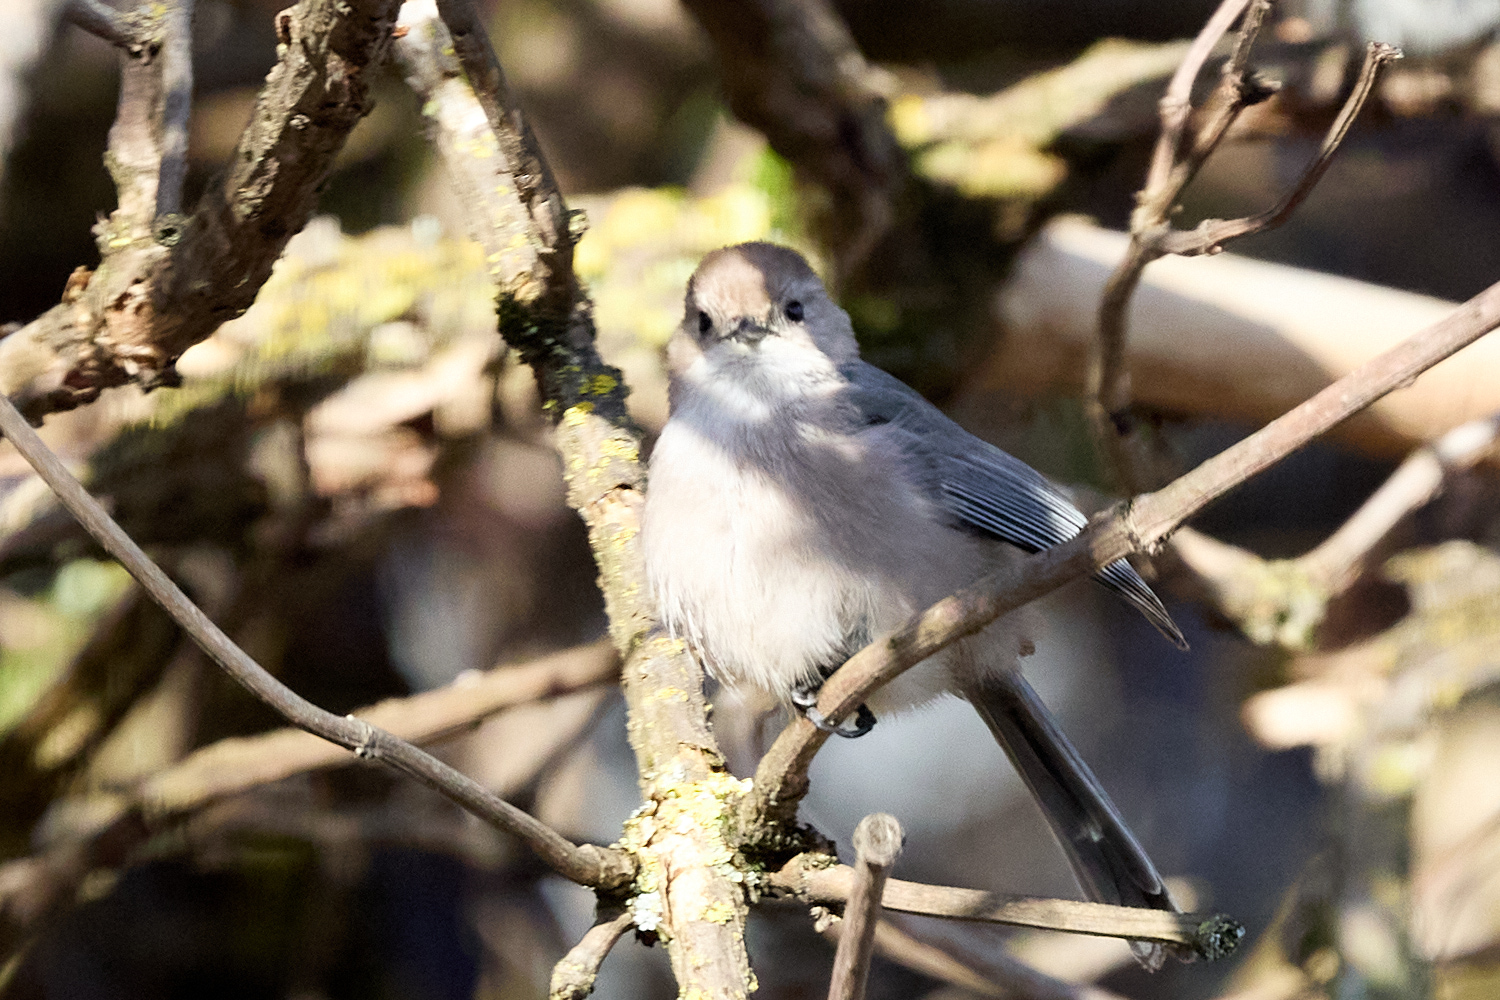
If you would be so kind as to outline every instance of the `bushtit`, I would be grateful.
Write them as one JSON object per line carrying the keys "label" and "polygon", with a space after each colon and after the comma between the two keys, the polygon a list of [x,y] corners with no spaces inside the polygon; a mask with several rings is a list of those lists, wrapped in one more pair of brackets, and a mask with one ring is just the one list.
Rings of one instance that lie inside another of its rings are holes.
{"label": "bushtit", "polygon": [[[671,412],[652,456],[643,530],[648,576],[666,627],[687,642],[719,681],[752,685],[808,710],[810,720],[829,728],[810,706],[825,675],[870,641],[1012,558],[1073,538],[1087,522],[1065,497],[1029,466],[966,432],[903,383],[860,360],[850,322],[799,253],[770,243],[747,243],[708,254],[688,284],[683,322],[668,346]],[[972,703],[1025,780],[1090,897],[1109,902],[1174,910],[1159,875],[1099,784],[1019,671],[1017,658],[1030,652],[1031,612],[1013,613],[909,670],[872,695],[853,728],[834,731],[859,736],[881,715],[954,693]],[[1172,641],[1184,647],[1182,635],[1144,581],[1122,560],[1101,571],[1096,579],[1131,603]],[[1159,965],[1160,948],[1137,946],[1144,962]]]}

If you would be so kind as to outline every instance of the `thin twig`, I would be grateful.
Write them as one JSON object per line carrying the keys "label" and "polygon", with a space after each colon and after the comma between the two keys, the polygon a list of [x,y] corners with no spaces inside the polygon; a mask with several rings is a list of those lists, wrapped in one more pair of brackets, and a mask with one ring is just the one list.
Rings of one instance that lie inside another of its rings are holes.
{"label": "thin twig", "polygon": [[466,776],[419,749],[353,716],[340,717],[313,705],[276,680],[223,633],[117,525],[37,435],[9,399],[0,399],[0,429],[88,532],[120,563],[206,653],[247,690],[300,728],[350,749],[363,758],[379,760],[445,795],[479,817],[521,839],[557,872],[580,884],[609,889],[625,884],[634,876],[634,861],[618,850],[572,844],[549,827],[490,792]]}
{"label": "thin twig", "polygon": [[1186,232],[1176,231],[1160,234],[1158,246],[1162,252],[1186,256],[1218,253],[1226,241],[1273,229],[1283,224],[1311,192],[1326,171],[1357,117],[1369,98],[1385,67],[1402,57],[1401,50],[1385,43],[1373,42],[1368,45],[1364,62],[1354,88],[1325,137],[1316,156],[1305,170],[1297,185],[1276,206],[1256,215],[1234,220],[1206,220],[1193,230]]}
{"label": "thin twig", "polygon": [[904,834],[898,821],[890,814],[876,813],[865,817],[857,826],[853,839],[857,855],[843,916],[843,927],[839,940],[828,993],[829,1000],[863,1000],[872,956],[877,925],[880,921],[883,894],[890,870],[902,847]]}
{"label": "thin twig", "polygon": [[628,909],[612,916],[603,915],[568,953],[554,966],[549,989],[549,1000],[582,1000],[592,993],[600,966],[621,937],[634,924],[634,916]]}
{"label": "thin twig", "polygon": [[[1410,384],[1422,373],[1500,325],[1500,286],[1497,282],[1445,318],[1370,361],[1256,432],[1158,491],[1142,495],[1100,517],[1077,538],[1020,561],[933,605],[888,635],[880,637],[847,661],[822,687],[816,708],[830,722],[848,718],[875,689],[958,639],[976,632],[1002,615],[1131,553],[1154,550],[1185,521],[1213,501],[1388,393]],[[807,768],[828,735],[800,716],[784,730],[758,767],[753,795],[747,797],[741,821],[753,826],[792,815],[807,786]]]}
{"label": "thin twig", "polygon": [[1222,38],[1252,0],[1223,0],[1202,28],[1170,80],[1159,105],[1162,127],[1148,171],[1146,190],[1155,191],[1166,187],[1175,164],[1179,161],[1183,138],[1191,110],[1191,90],[1202,68]]}
{"label": "thin twig", "polygon": [[[1160,910],[1069,900],[1036,898],[889,879],[885,884],[881,903],[885,909],[919,915],[1149,941],[1186,946],[1205,959],[1230,955],[1243,935],[1243,927],[1226,917],[1184,914]],[[811,903],[836,904],[851,900],[856,875],[850,866],[815,867],[804,854],[770,877],[770,885]]]}
{"label": "thin twig", "polygon": [[69,22],[82,29],[91,33],[115,46],[128,50],[139,49],[141,42],[135,29],[127,16],[100,0],[68,0],[63,13]]}
{"label": "thin twig", "polygon": [[183,187],[187,170],[189,127],[193,89],[192,36],[194,0],[171,0],[162,22],[161,74],[162,98],[160,121],[160,166],[155,215],[158,240],[174,239],[180,235],[181,220],[170,218],[181,214]]}
{"label": "thin twig", "polygon": [[[608,643],[600,642],[550,655],[533,662],[490,670],[479,676],[467,676],[438,689],[357,709],[353,715],[415,745],[434,743],[461,732],[510,707],[600,687],[618,678],[619,657]],[[349,756],[334,745],[300,729],[282,729],[250,737],[226,739],[200,749],[164,771],[150,776],[135,791],[135,796],[152,815],[175,814],[291,776],[349,763]]]}
{"label": "thin twig", "polygon": [[[1128,324],[1128,305],[1148,264],[1164,255],[1158,238],[1170,230],[1170,218],[1179,197],[1244,108],[1263,99],[1270,91],[1252,81],[1247,59],[1270,5],[1270,0],[1224,0],[1202,29],[1173,76],[1160,103],[1161,130],[1146,181],[1131,219],[1131,240],[1127,252],[1107,282],[1099,305],[1097,346],[1089,367],[1086,398],[1094,435],[1108,453],[1109,464],[1125,494],[1133,494],[1156,485],[1142,469],[1141,443],[1129,414],[1131,387],[1125,352]],[[1244,17],[1234,49],[1208,107],[1190,141],[1184,136],[1191,112],[1191,89],[1206,60],[1243,11]]]}
{"label": "thin twig", "polygon": [[1500,415],[1458,426],[1433,444],[1413,452],[1367,501],[1335,532],[1301,559],[1310,574],[1336,592],[1346,589],[1361,573],[1378,547],[1405,518],[1437,497],[1451,477],[1467,470],[1494,453],[1500,433]]}

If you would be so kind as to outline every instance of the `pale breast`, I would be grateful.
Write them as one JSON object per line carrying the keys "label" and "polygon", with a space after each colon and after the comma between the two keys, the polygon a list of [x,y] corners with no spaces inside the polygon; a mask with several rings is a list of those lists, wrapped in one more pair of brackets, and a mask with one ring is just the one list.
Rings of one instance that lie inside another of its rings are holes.
{"label": "pale breast", "polygon": [[[935,521],[925,502],[880,453],[871,454],[858,435],[793,435],[796,447],[768,454],[732,453],[695,430],[688,421],[673,420],[663,432],[653,456],[643,534],[649,576],[666,626],[695,646],[718,677],[731,684],[750,684],[784,697],[796,683],[837,664],[872,638],[983,571],[981,549]],[[903,685],[902,703],[926,700],[946,683],[913,675]]]}

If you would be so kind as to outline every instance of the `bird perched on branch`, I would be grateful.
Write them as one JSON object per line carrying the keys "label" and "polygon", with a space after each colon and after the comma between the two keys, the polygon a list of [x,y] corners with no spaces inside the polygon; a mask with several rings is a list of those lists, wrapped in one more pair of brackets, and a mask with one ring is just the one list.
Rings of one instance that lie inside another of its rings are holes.
{"label": "bird perched on branch", "polygon": [[[1029,466],[964,431],[913,390],[860,359],[849,320],[799,253],[770,243],[746,243],[705,257],[687,286],[684,319],[668,347],[671,413],[652,454],[643,529],[648,576],[666,626],[689,644],[722,683],[759,687],[805,710],[813,723],[845,736],[862,735],[879,716],[953,693],[973,704],[1026,782],[1090,897],[1117,904],[1174,909],[1158,873],[1106,794],[1019,670],[1017,660],[1031,651],[1031,611],[1011,614],[907,671],[873,694],[851,728],[833,729],[815,710],[816,691],[828,674],[873,639],[1010,560],[1076,536],[1086,520],[1060,492]],[[1185,649],[1182,634],[1141,577],[1123,560],[1101,570],[1096,579],[1140,610],[1168,638]],[[1137,953],[1147,965],[1160,965],[1160,946],[1137,944]]]}

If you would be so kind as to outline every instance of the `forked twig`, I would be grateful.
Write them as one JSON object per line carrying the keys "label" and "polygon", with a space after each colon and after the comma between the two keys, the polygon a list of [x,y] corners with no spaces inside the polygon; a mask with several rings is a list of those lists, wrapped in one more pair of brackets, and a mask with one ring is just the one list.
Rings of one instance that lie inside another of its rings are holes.
{"label": "forked twig", "polygon": [[[1283,223],[1318,183],[1371,93],[1384,67],[1401,56],[1399,49],[1376,42],[1370,45],[1358,80],[1317,153],[1296,185],[1273,209],[1237,220],[1206,220],[1192,231],[1175,231],[1170,222],[1179,198],[1244,109],[1269,97],[1275,88],[1255,78],[1247,63],[1272,0],[1225,0],[1202,30],[1171,82],[1161,104],[1162,127],[1147,179],[1131,219],[1131,241],[1127,252],[1108,281],[1099,306],[1098,340],[1088,373],[1087,403],[1096,438],[1107,453],[1110,465],[1127,493],[1137,493],[1159,482],[1138,457],[1143,450],[1130,414],[1131,390],[1125,355],[1129,304],[1146,266],[1168,253],[1187,256],[1218,253],[1226,241],[1274,228]],[[1201,112],[1193,136],[1186,135],[1191,109],[1189,98],[1192,84],[1215,45],[1243,10],[1244,19],[1219,84]]]}

